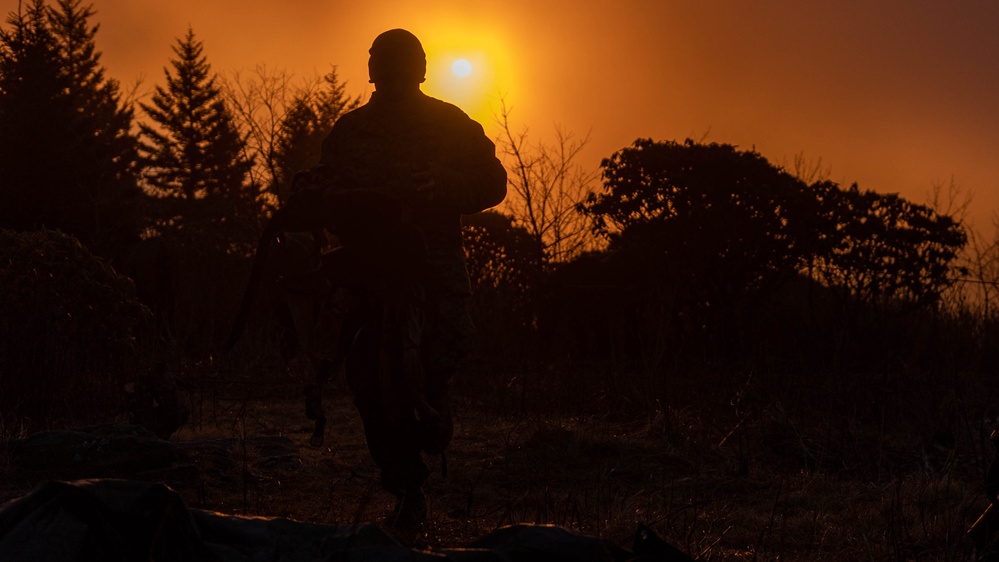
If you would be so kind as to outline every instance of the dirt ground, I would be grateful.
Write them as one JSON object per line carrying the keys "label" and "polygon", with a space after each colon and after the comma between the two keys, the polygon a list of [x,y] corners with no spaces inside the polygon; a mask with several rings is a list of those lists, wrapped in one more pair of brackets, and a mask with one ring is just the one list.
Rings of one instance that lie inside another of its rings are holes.
{"label": "dirt ground", "polygon": [[[980,463],[951,455],[934,455],[885,440],[881,458],[862,459],[855,465],[885,466],[877,478],[869,471],[815,465],[817,445],[805,439],[720,422],[690,409],[676,409],[634,419],[607,415],[574,416],[519,412],[498,408],[486,397],[455,396],[455,436],[447,458],[447,477],[442,476],[440,458],[426,458],[433,473],[426,485],[429,514],[420,545],[428,549],[463,546],[501,526],[517,523],[555,524],[605,538],[629,549],[639,525],[647,525],[666,540],[699,560],[969,560],[974,553],[965,532],[986,505],[982,492]],[[342,382],[330,384],[324,393],[328,422],[324,445],[317,448],[308,443],[314,425],[305,416],[301,385],[286,379],[264,384],[234,381],[202,385],[188,393],[192,409],[191,421],[170,438],[198,468],[163,478],[193,507],[230,514],[280,517],[331,525],[378,522],[392,510],[394,498],[379,489],[377,471],[368,454],[359,419]],[[1,500],[26,493],[25,484],[4,483]]]}
{"label": "dirt ground", "polygon": [[[429,547],[462,545],[500,526],[523,522],[557,524],[604,535],[619,523],[621,509],[635,509],[635,524],[613,529],[615,542],[629,544],[644,510],[650,508],[653,498],[627,497],[623,485],[666,484],[663,479],[691,471],[690,463],[658,447],[651,439],[623,438],[609,426],[598,429],[607,434],[597,435],[579,419],[543,420],[481,415],[475,402],[459,397],[455,401],[455,437],[447,456],[447,476],[442,475],[442,458],[431,455],[424,458],[433,473],[425,486],[429,510],[424,539]],[[201,455],[200,484],[178,488],[190,506],[236,514],[276,516],[325,524],[380,522],[393,508],[394,498],[378,487],[378,472],[368,453],[359,418],[344,387],[327,387],[324,406],[328,420],[324,444],[316,449],[309,442],[314,423],[304,417],[304,404],[298,393],[279,390],[268,393],[268,399],[220,399],[198,417],[215,421],[189,424],[171,438],[176,442],[236,438],[228,459],[220,467],[209,456]],[[290,439],[298,453],[295,459],[277,457],[253,446],[255,438],[278,437]],[[649,512],[649,522],[659,515]]]}

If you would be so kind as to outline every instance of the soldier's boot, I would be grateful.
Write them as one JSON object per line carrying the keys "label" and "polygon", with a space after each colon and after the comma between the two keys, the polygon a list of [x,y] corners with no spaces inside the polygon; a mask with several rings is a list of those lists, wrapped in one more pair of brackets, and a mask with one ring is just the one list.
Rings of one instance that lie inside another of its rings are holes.
{"label": "soldier's boot", "polygon": [[396,494],[397,501],[393,510],[385,520],[385,526],[396,539],[401,543],[408,546],[415,544],[418,539],[427,516],[427,506],[425,497],[420,487]]}
{"label": "soldier's boot", "polygon": [[446,396],[441,400],[434,400],[432,404],[436,414],[423,417],[419,420],[419,434],[421,449],[428,454],[435,455],[444,453],[453,438],[454,427],[449,401]]}
{"label": "soldier's boot", "polygon": [[313,433],[310,439],[310,444],[314,447],[319,447],[323,444],[325,435],[326,421],[327,421],[322,408],[321,397],[321,389],[320,385],[310,384],[305,386],[306,417],[311,420],[315,420]]}
{"label": "soldier's boot", "polygon": [[308,420],[316,420],[323,416],[321,400],[321,388],[315,384],[307,384],[304,389],[305,401],[305,413]]}
{"label": "soldier's boot", "polygon": [[321,416],[315,420],[313,433],[310,439],[310,444],[314,447],[319,448],[324,444],[326,424],[327,420],[325,416]]}

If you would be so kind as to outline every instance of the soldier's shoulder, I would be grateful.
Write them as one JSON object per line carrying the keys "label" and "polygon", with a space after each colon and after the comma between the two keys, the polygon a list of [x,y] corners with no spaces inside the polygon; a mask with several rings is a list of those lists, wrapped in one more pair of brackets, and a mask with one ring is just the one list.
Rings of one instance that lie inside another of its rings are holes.
{"label": "soldier's shoulder", "polygon": [[370,120],[370,109],[366,106],[361,106],[342,115],[337,119],[328,135],[324,141],[324,145],[328,143],[334,143],[355,137],[359,131],[365,129],[366,125]]}
{"label": "soldier's shoulder", "polygon": [[350,125],[357,122],[365,120],[369,115],[371,111],[370,105],[366,104],[360,106],[345,113],[339,117],[334,125]]}
{"label": "soldier's shoulder", "polygon": [[455,105],[446,101],[426,95],[424,95],[423,99],[427,111],[438,117],[447,118],[458,120],[472,120],[462,109]]}

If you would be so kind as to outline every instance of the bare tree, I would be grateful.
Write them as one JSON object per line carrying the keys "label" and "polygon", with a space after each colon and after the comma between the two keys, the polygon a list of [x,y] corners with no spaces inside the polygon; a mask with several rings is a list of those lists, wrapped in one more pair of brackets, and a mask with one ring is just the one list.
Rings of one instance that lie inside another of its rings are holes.
{"label": "bare tree", "polygon": [[829,180],[831,177],[831,166],[824,166],[821,157],[811,160],[807,159],[803,153],[798,153],[794,156],[793,161],[790,165],[785,162],[781,166],[791,174],[791,175],[809,185]]}
{"label": "bare tree", "polygon": [[280,198],[282,189],[297,169],[287,169],[289,165],[305,169],[318,163],[319,145],[341,114],[360,106],[360,96],[351,97],[346,92],[346,84],[340,81],[335,66],[326,74],[297,79],[288,71],[272,69],[259,65],[247,74],[236,72],[223,84],[228,103],[240,120],[250,153],[257,164],[253,171],[253,181],[272,195],[271,204],[275,204]]}
{"label": "bare tree", "polygon": [[927,195],[927,205],[939,214],[950,216],[963,224],[968,224],[967,215],[973,198],[971,193],[961,188],[955,181],[952,176],[949,182],[937,181],[932,182],[931,187]]}
{"label": "bare tree", "polygon": [[938,213],[951,216],[963,224],[967,232],[967,243],[962,249],[959,259],[960,266],[956,270],[957,280],[947,295],[947,305],[954,312],[964,312],[972,315],[982,321],[987,321],[994,313],[996,294],[999,290],[999,221],[993,225],[996,233],[991,240],[966,218],[972,201],[972,195],[956,184],[952,177],[949,182],[934,181],[927,196],[928,205]]}
{"label": "bare tree", "polygon": [[[965,305],[971,310],[978,312],[977,317],[984,321],[990,320],[995,314],[995,307],[996,295],[999,290],[999,235],[994,235],[990,242],[976,230],[970,230],[969,243],[965,249],[963,274],[965,273],[962,285],[962,295],[965,299]],[[994,226],[999,232],[999,223]]]}
{"label": "bare tree", "polygon": [[254,155],[256,164],[251,172],[251,180],[254,185],[273,188],[273,178],[277,177],[275,166],[275,144],[288,103],[292,95],[292,75],[284,70],[270,69],[263,65],[259,65],[247,74],[237,71],[222,81],[223,91],[229,105],[239,120],[247,139],[247,149]]}
{"label": "bare tree", "polygon": [[993,233],[990,239],[977,228],[967,227],[968,241],[961,253],[957,281],[947,296],[947,303],[951,311],[964,314],[985,325],[996,318],[996,303],[999,298],[999,219],[994,219],[993,224]]}
{"label": "bare tree", "polygon": [[504,102],[497,120],[502,130],[498,144],[510,174],[509,183],[511,190],[506,202],[505,211],[514,218],[517,225],[527,230],[534,240],[536,264],[543,269],[552,264],[569,261],[582,252],[596,247],[599,243],[591,232],[587,218],[577,211],[577,205],[583,201],[597,175],[578,164],[577,159],[589,140],[589,136],[578,138],[556,125],[554,140],[549,143],[542,141],[530,142],[527,130],[515,133],[510,122],[510,110]]}

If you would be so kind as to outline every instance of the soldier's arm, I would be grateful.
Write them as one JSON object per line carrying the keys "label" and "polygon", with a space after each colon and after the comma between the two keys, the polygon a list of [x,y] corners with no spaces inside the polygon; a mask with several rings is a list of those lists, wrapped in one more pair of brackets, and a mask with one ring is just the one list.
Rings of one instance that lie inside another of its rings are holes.
{"label": "soldier's arm", "polygon": [[340,142],[340,138],[344,134],[339,130],[344,127],[338,122],[334,124],[332,131],[323,140],[321,145],[320,164],[329,168],[335,168],[337,162]]}
{"label": "soldier's arm", "polygon": [[453,157],[444,163],[430,163],[427,191],[434,198],[442,199],[455,208],[462,214],[473,214],[498,205],[505,198],[507,190],[507,176],[505,168],[496,156],[494,143],[486,137],[481,125],[466,117],[454,133],[453,145],[455,148]]}

